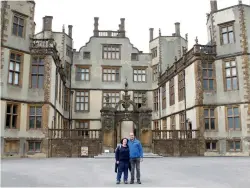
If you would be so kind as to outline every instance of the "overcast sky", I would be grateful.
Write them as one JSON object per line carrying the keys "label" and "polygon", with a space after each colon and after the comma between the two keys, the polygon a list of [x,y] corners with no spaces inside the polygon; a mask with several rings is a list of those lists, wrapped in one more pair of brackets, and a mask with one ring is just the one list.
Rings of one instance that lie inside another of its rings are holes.
{"label": "overcast sky", "polygon": [[[197,35],[200,44],[206,44],[208,40],[206,28],[206,15],[210,10],[210,0],[36,0],[36,11],[35,15],[36,29],[36,33],[42,30],[42,19],[45,15],[49,16],[53,16],[53,31],[62,31],[63,24],[65,24],[66,33],[68,29],[68,25],[73,25],[73,30],[74,48],[78,51],[81,46],[85,45],[85,44],[93,34],[94,17],[99,17],[99,30],[118,30],[118,26],[120,23],[120,18],[125,18],[125,27],[127,36],[135,47],[144,52],[148,52],[149,30],[150,27],[154,28],[154,37],[158,36],[158,31],[160,27],[163,35],[172,35],[174,32],[174,22],[180,22],[181,34],[184,38],[187,32],[189,36],[189,48],[193,46],[195,38]],[[238,0],[218,0],[218,9],[219,9],[238,4]],[[250,0],[243,0],[243,3],[250,5]]]}

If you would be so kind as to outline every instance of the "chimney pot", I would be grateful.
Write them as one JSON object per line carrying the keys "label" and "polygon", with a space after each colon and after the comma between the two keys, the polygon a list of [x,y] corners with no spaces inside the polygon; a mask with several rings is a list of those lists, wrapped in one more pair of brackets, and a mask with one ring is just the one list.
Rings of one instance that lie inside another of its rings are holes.
{"label": "chimney pot", "polygon": [[211,13],[216,12],[218,10],[217,7],[217,0],[210,0]]}
{"label": "chimney pot", "polygon": [[43,18],[43,31],[52,31],[52,23],[53,17],[51,16],[46,16],[44,17]]}
{"label": "chimney pot", "polygon": [[73,26],[72,25],[68,25],[68,34],[72,39],[72,30]]}
{"label": "chimney pot", "polygon": [[149,41],[152,41],[154,36],[154,28],[150,28],[149,30],[150,32]]}
{"label": "chimney pot", "polygon": [[175,24],[175,36],[179,37],[180,35],[180,24],[181,23],[177,22]]}

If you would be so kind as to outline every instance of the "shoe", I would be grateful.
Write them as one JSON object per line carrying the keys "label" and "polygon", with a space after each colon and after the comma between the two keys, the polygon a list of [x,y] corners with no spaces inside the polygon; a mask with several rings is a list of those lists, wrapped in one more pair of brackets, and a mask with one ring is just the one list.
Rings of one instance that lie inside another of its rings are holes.
{"label": "shoe", "polygon": [[130,184],[134,184],[134,181],[132,180],[131,179]]}
{"label": "shoe", "polygon": [[141,184],[141,181],[139,180],[137,180],[137,184]]}
{"label": "shoe", "polygon": [[120,181],[117,181],[116,184],[120,184]]}
{"label": "shoe", "polygon": [[124,181],[124,184],[128,184],[128,181]]}

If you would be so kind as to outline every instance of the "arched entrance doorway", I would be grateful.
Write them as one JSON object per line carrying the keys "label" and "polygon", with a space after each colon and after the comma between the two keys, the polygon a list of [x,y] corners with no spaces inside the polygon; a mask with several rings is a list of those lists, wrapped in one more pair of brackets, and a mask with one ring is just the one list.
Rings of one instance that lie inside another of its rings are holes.
{"label": "arched entrance doorway", "polygon": [[[121,136],[129,137],[129,132],[134,131],[136,136],[141,142],[144,147],[151,148],[152,141],[151,130],[152,110],[146,106],[146,96],[143,97],[143,102],[142,107],[138,109],[134,102],[130,99],[130,95],[128,93],[128,84],[126,80],[124,93],[122,100],[119,101],[115,107],[112,107],[109,102],[109,96],[107,95],[105,99],[107,104],[101,110],[101,116],[103,139],[103,150],[107,150],[112,151],[116,148],[117,145],[120,141]],[[121,132],[125,128],[122,122],[126,122],[128,121],[133,122],[132,130],[126,132]],[[121,110],[120,109],[120,107],[124,108]]]}

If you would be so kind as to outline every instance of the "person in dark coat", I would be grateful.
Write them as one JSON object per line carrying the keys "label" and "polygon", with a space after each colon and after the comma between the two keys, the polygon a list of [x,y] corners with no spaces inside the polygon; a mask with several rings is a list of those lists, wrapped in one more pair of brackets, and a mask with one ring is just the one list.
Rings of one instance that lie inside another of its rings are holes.
{"label": "person in dark coat", "polygon": [[121,142],[123,144],[117,148],[115,153],[116,163],[118,165],[117,180],[116,184],[120,184],[122,173],[124,174],[124,183],[127,184],[128,182],[128,172],[130,160],[130,154],[128,145],[128,141],[125,137]]}

